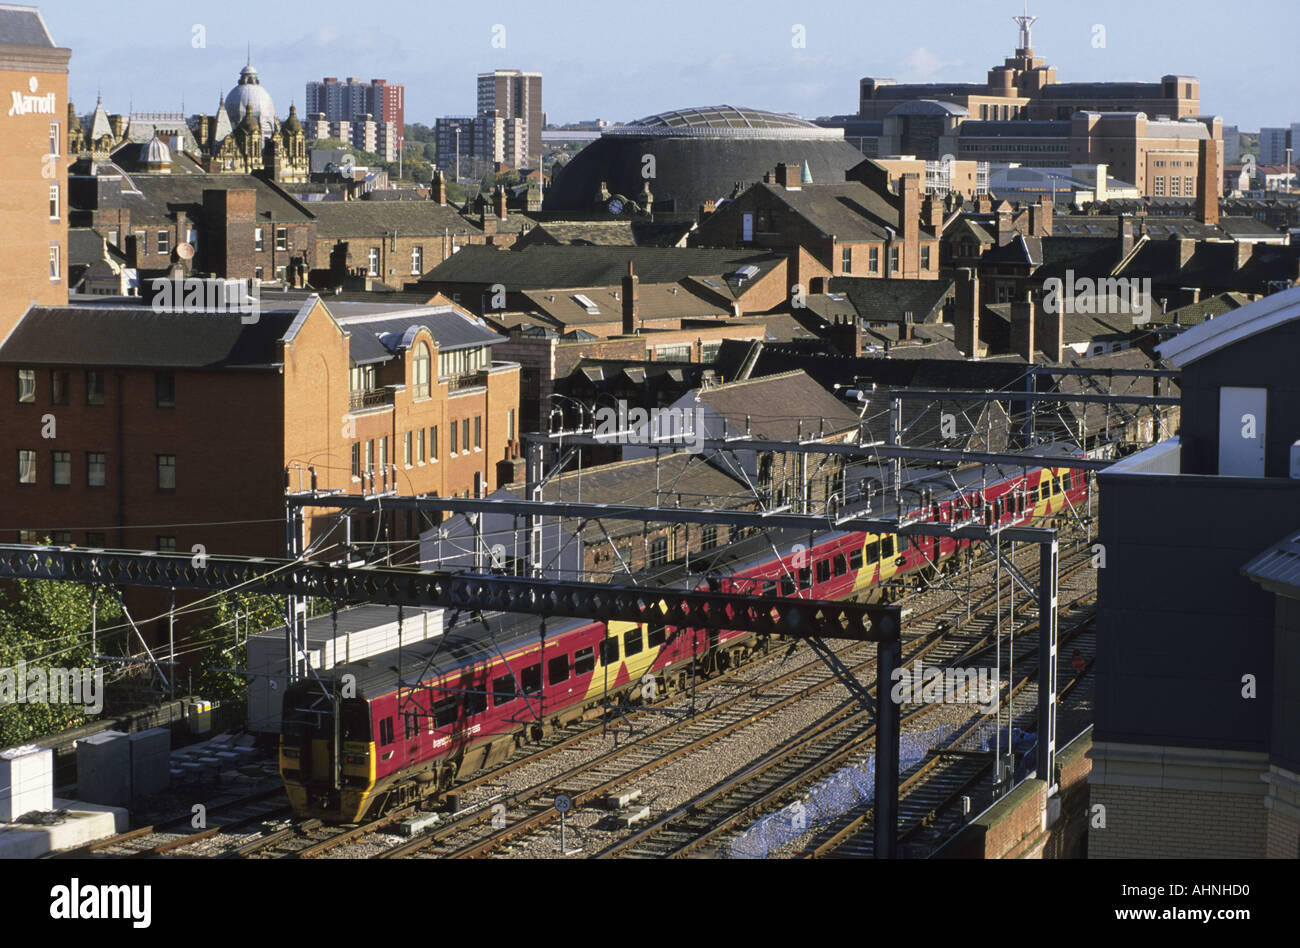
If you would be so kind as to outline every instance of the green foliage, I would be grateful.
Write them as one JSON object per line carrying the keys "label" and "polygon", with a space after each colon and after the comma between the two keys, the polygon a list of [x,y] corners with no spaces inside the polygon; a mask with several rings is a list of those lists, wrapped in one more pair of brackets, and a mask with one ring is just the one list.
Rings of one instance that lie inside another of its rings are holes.
{"label": "green foliage", "polygon": [[[0,668],[16,669],[20,661],[39,668],[92,668],[91,634],[92,596],[97,604],[97,620],[100,627],[117,625],[123,617],[117,600],[102,590],[94,598],[91,590],[74,583],[23,580],[14,582],[10,590],[0,598]],[[85,723],[89,720],[79,706],[49,703],[29,704],[0,705],[0,748],[24,743]],[[98,645],[101,654],[119,654],[125,643],[125,631],[118,629],[101,634]]]}
{"label": "green foliage", "polygon": [[[222,595],[206,613],[200,630],[194,634],[197,639],[209,642],[201,654],[199,665],[201,670],[193,687],[195,695],[225,704],[245,705],[247,698],[247,678],[233,670],[247,668],[247,650],[245,642],[250,631],[256,633],[284,625],[283,599],[270,596],[238,593]],[[238,643],[236,639],[235,622],[238,616]]]}

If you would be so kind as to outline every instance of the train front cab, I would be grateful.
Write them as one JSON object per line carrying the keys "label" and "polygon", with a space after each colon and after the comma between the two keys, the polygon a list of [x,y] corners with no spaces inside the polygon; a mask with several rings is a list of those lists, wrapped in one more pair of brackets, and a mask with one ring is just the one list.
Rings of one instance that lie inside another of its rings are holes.
{"label": "train front cab", "polygon": [[291,807],[298,815],[336,822],[355,822],[362,818],[372,799],[376,782],[375,749],[368,701],[355,697],[341,698],[322,692],[320,683],[313,680],[299,683],[287,690],[283,707],[279,764]]}

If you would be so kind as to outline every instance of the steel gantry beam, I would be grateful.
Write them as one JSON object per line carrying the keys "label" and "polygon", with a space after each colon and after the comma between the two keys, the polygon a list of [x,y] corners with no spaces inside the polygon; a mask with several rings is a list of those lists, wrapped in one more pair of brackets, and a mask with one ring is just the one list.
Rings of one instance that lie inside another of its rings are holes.
{"label": "steel gantry beam", "polygon": [[900,608],[836,601],[751,596],[667,587],[644,587],[529,579],[489,575],[348,566],[264,558],[207,556],[202,558],[179,554],[0,545],[0,578],[69,581],[95,585],[124,585],[209,591],[238,589],[245,592],[320,598],[342,603],[366,602],[393,605],[507,612],[560,617],[582,617],[703,629],[727,629],[806,638],[812,636],[863,641],[890,641],[900,635]]}
{"label": "steel gantry beam", "polygon": [[873,517],[848,511],[837,516],[791,513],[679,507],[654,507],[495,497],[485,498],[400,497],[371,498],[333,493],[305,492],[287,496],[290,507],[359,510],[371,512],[402,510],[466,513],[493,513],[531,517],[540,516],[639,521],[644,523],[667,522],[733,526],[760,529],[791,528],[804,531],[857,530],[873,533],[923,536],[984,541],[999,536],[1017,542],[1043,543],[1055,533],[1045,528],[1014,526],[988,526],[974,521],[949,523],[928,521],[901,522],[896,519]]}
{"label": "steel gantry beam", "polygon": [[1100,393],[1072,393],[1027,391],[967,391],[899,389],[888,391],[885,396],[890,399],[960,401],[1060,402],[1067,403],[1119,404],[1145,406],[1181,406],[1181,396],[1132,395]]}

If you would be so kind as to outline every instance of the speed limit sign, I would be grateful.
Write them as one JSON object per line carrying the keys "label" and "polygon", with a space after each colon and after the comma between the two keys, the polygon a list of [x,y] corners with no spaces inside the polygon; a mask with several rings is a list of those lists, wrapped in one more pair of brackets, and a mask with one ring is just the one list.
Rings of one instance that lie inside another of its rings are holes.
{"label": "speed limit sign", "polygon": [[566,794],[561,793],[556,796],[554,800],[554,807],[556,811],[562,814],[569,812],[572,808],[572,799]]}

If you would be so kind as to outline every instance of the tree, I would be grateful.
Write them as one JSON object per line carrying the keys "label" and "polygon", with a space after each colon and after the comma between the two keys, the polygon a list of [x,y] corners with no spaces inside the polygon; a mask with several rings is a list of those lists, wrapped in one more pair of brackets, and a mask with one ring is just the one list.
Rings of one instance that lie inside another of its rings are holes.
{"label": "tree", "polygon": [[[50,669],[95,670],[91,646],[92,602],[98,624],[105,629],[97,642],[100,654],[121,654],[126,642],[126,630],[114,627],[123,616],[117,599],[102,589],[92,590],[75,583],[28,580],[18,580],[0,599],[0,668],[15,677],[22,662],[26,670],[46,678]],[[48,694],[41,702],[3,703],[17,697],[0,693],[0,748],[25,743],[88,722],[84,706],[50,701]]]}

